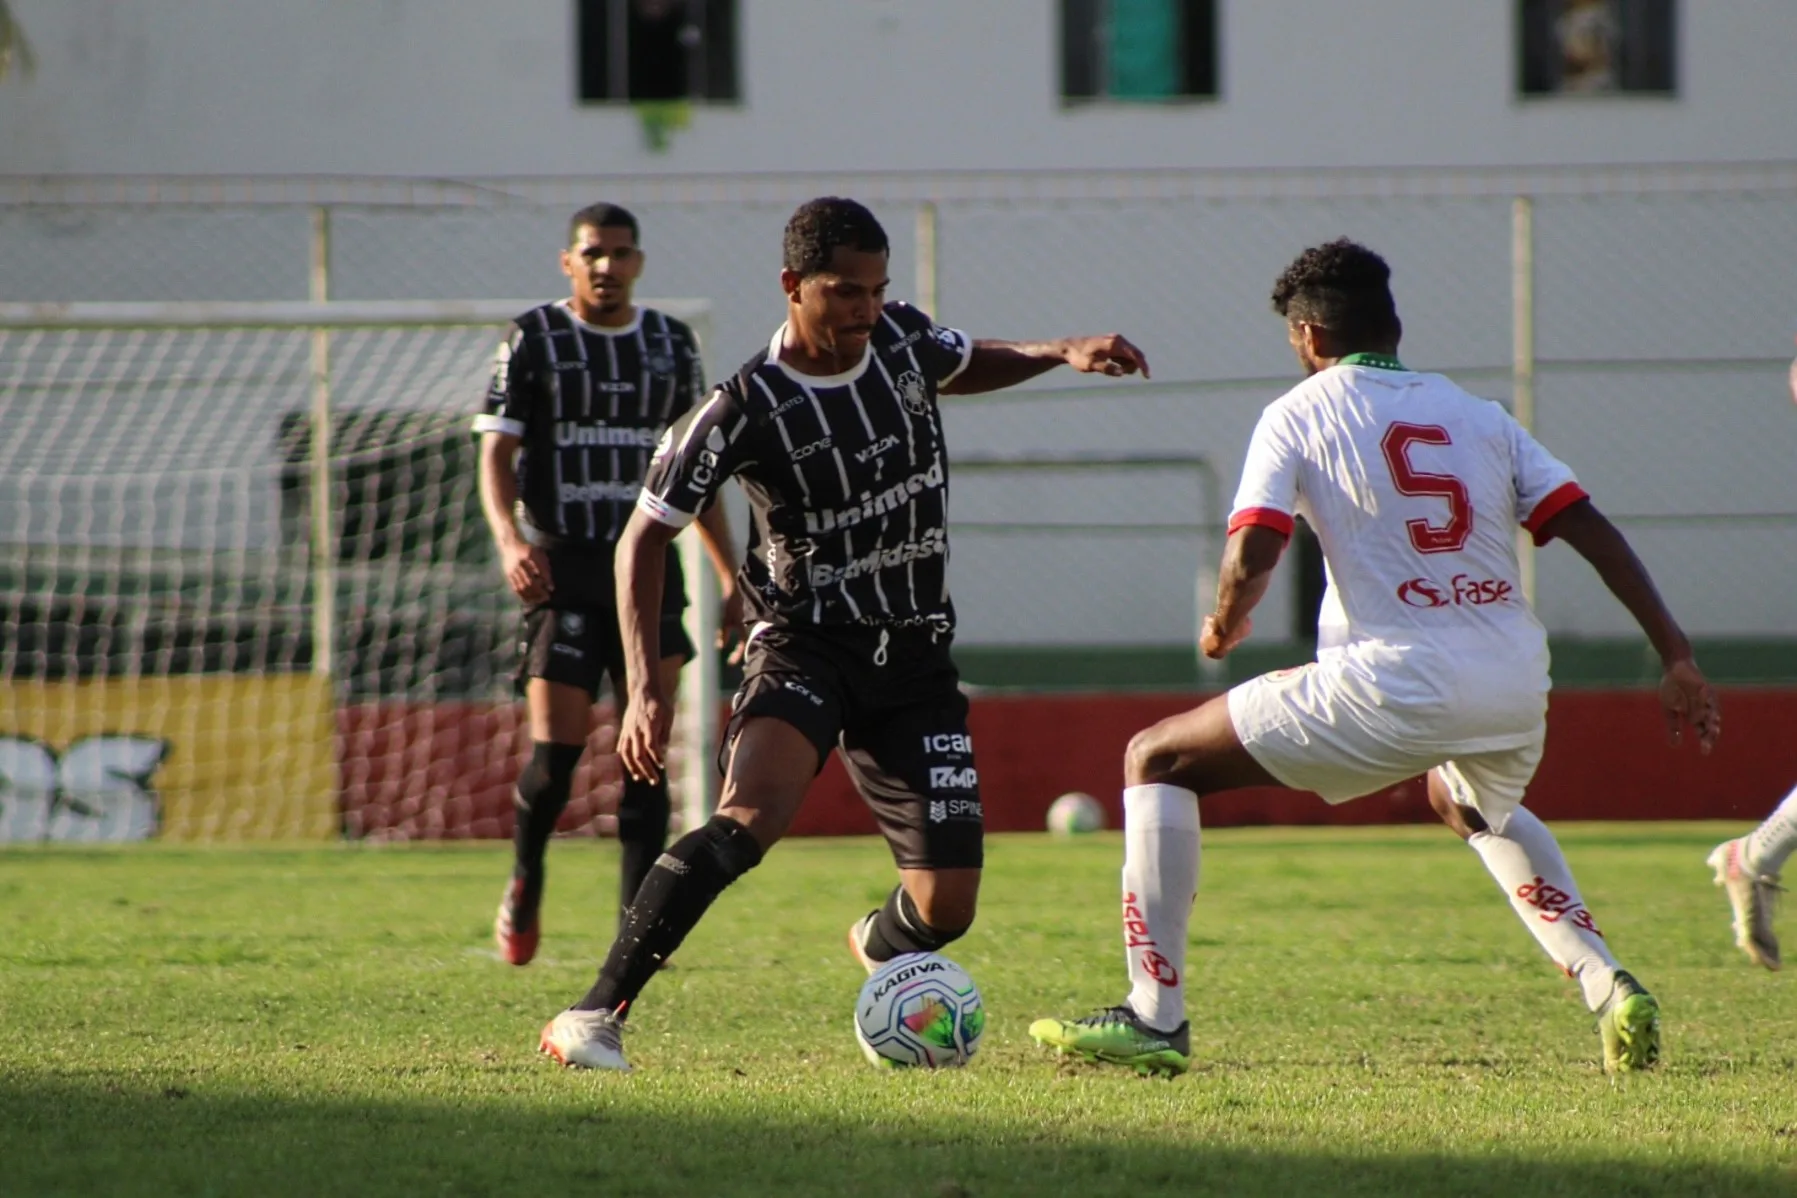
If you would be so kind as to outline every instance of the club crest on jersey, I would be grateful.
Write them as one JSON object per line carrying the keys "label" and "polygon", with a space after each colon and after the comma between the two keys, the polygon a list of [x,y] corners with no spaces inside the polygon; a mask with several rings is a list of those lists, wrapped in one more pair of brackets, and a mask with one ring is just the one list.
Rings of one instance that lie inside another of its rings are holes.
{"label": "club crest on jersey", "polygon": [[929,405],[927,387],[921,374],[913,370],[907,370],[899,375],[895,382],[897,392],[906,409],[914,415],[927,415]]}
{"label": "club crest on jersey", "polygon": [[651,355],[648,360],[649,370],[658,375],[669,375],[674,372],[676,363],[672,354],[664,351],[660,351]]}

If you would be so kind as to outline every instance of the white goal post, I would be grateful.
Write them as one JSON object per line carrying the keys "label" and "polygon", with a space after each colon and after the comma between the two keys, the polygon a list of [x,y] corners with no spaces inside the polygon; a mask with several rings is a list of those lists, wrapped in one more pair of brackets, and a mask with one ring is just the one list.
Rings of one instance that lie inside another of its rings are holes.
{"label": "white goal post", "polygon": [[[507,648],[491,626],[514,615],[478,513],[471,428],[495,349],[511,319],[541,299],[422,301],[0,304],[0,404],[8,423],[0,473],[0,839],[183,837],[496,834],[474,791],[489,794],[514,767],[503,739],[517,730],[494,716]],[[698,652],[683,681],[673,776],[677,808],[691,827],[715,807],[719,688],[716,579],[695,535],[679,538],[693,599],[686,620]],[[688,323],[707,342],[711,308],[704,299],[641,300]],[[378,827],[350,815],[350,791],[381,803]]]}

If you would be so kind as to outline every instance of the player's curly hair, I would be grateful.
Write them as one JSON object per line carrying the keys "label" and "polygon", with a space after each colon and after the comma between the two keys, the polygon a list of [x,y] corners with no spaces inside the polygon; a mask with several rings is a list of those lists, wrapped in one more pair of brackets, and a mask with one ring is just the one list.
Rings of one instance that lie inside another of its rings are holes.
{"label": "player's curly hair", "polygon": [[640,243],[640,234],[637,220],[629,211],[615,204],[602,202],[589,205],[574,213],[570,220],[568,230],[568,243],[571,247],[578,237],[581,229],[587,227],[598,229],[617,227],[629,229],[633,243]]}
{"label": "player's curly hair", "polygon": [[803,278],[828,271],[835,249],[839,247],[870,253],[889,252],[890,246],[886,232],[869,209],[854,200],[839,197],[821,197],[802,204],[790,218],[784,233],[783,266]]}
{"label": "player's curly hair", "polygon": [[1349,347],[1343,352],[1353,352],[1353,348],[1396,344],[1403,331],[1389,285],[1391,270],[1385,260],[1371,249],[1343,237],[1333,241],[1306,249],[1288,266],[1275,283],[1271,297],[1274,310],[1289,321],[1317,325],[1332,332]]}

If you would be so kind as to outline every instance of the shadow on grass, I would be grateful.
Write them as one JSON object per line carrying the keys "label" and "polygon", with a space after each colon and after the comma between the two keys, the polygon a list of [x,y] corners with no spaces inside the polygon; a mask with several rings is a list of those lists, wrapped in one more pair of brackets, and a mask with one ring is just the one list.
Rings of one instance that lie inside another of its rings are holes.
{"label": "shadow on grass", "polygon": [[599,1079],[578,1111],[531,1094],[451,1100],[342,1101],[225,1093],[95,1078],[0,1076],[0,1194],[412,1195],[802,1195],[979,1198],[1001,1195],[1446,1195],[1541,1196],[1790,1195],[1790,1174],[1705,1163],[1538,1160],[1484,1155],[1388,1154],[1220,1146],[1148,1135],[1127,1143],[1095,1140],[1064,1124],[1026,1131],[979,1121],[869,1121],[848,1110],[829,1120],[798,1114],[771,1096],[765,1110],[707,1118],[642,1108],[612,1079]]}

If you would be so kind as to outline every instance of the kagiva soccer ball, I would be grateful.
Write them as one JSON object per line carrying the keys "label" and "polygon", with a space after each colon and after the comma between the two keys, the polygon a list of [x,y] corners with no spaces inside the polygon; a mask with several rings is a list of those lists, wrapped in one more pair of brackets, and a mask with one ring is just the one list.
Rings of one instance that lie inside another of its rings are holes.
{"label": "kagiva soccer ball", "polygon": [[1056,799],[1050,806],[1047,817],[1048,830],[1061,836],[1102,830],[1105,825],[1105,814],[1103,808],[1094,797],[1083,792],[1069,792]]}
{"label": "kagiva soccer ball", "polygon": [[982,997],[971,977],[957,964],[934,953],[903,954],[882,965],[863,985],[855,1009],[856,1038],[869,1061],[880,1067],[912,1066],[941,1067],[964,1065],[975,1053],[985,1025]]}

